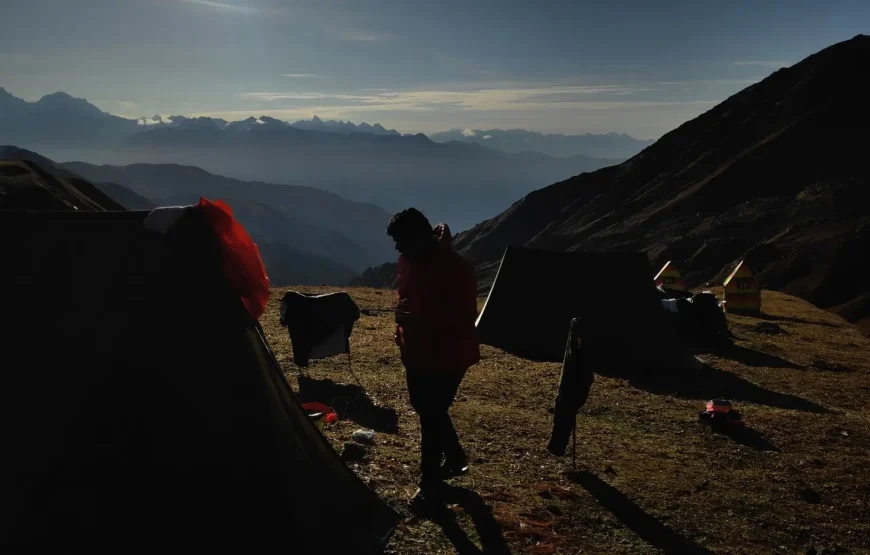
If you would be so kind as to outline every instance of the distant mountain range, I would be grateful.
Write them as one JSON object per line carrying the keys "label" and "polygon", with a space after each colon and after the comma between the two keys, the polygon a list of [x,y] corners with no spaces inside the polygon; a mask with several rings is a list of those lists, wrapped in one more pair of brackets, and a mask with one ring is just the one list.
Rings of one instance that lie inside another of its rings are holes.
{"label": "distant mountain range", "polygon": [[125,167],[97,166],[79,162],[58,164],[33,152],[13,147],[0,147],[0,209],[61,210],[149,210],[156,206],[196,204],[201,196],[225,200],[258,244],[274,285],[309,284],[344,285],[366,267],[394,257],[392,244],[384,231],[390,214],[374,206],[351,202],[330,193],[310,188],[239,181],[214,175],[195,167],[139,164]]}
{"label": "distant mountain range", "polygon": [[139,118],[138,122],[147,127],[157,126],[164,127],[211,127],[239,131],[245,131],[251,129],[255,125],[271,125],[281,127],[287,126],[302,130],[341,134],[366,133],[377,135],[401,136],[399,132],[393,129],[388,130],[378,123],[371,125],[365,122],[356,125],[349,121],[323,120],[316,116],[309,120],[299,120],[291,123],[266,116],[250,117],[244,120],[229,122],[221,118],[203,117],[190,118],[182,115],[175,115],[164,118],[158,114],[150,118]]}
{"label": "distant mountain range", "polygon": [[324,257],[358,272],[370,265],[382,262],[394,256],[392,244],[384,230],[391,214],[375,206],[349,201],[334,194],[312,188],[256,182],[247,182],[212,174],[196,167],[167,164],[136,164],[125,166],[98,166],[80,162],[69,162],[60,166],[95,183],[116,183],[161,205],[179,205],[195,203],[201,196],[224,199],[231,205],[235,214],[250,232],[272,243],[285,243],[299,250]]}
{"label": "distant mountain range", "polygon": [[233,122],[212,118],[154,117],[149,125],[104,113],[85,101],[60,92],[28,103],[0,89],[0,144],[13,144],[43,153],[58,161],[85,161],[94,164],[172,163],[200,167],[210,172],[239,179],[311,186],[338,194],[350,200],[375,204],[392,212],[413,205],[425,211],[434,220],[447,220],[455,230],[466,229],[508,207],[515,199],[555,181],[617,163],[622,160],[584,157],[557,158],[530,152],[511,154],[464,142],[435,143],[424,135],[402,136],[376,125],[349,130],[348,124],[317,119],[291,124],[266,116]]}
{"label": "distant mountain range", "polygon": [[662,137],[653,145],[622,164],[568,179],[527,195],[503,213],[458,236],[456,246],[477,264],[481,283],[491,281],[506,245],[523,245],[545,249],[594,251],[617,250],[646,251],[655,269],[671,259],[691,284],[720,283],[733,262],[744,258],[766,287],[795,295],[841,314],[870,333],[870,265],[865,263],[870,247],[870,112],[862,68],[870,67],[870,37],[863,35],[828,48],[745,89],[704,114]]}
{"label": "distant mountain range", "polygon": [[348,121],[322,120],[315,115],[311,120],[300,120],[288,124],[293,127],[305,130],[349,134],[355,132],[369,133],[376,135],[388,135],[397,136],[402,135],[394,129],[387,130],[377,122],[373,125],[363,122],[358,125],[355,125]]}
{"label": "distant mountain range", "polygon": [[537,152],[555,157],[570,157],[580,155],[599,158],[613,158],[624,159],[633,156],[655,142],[654,140],[639,140],[625,134],[616,133],[568,135],[560,134],[546,134],[520,129],[503,130],[499,129],[453,129],[449,131],[430,134],[430,138],[437,142],[457,141],[477,144],[509,153]]}

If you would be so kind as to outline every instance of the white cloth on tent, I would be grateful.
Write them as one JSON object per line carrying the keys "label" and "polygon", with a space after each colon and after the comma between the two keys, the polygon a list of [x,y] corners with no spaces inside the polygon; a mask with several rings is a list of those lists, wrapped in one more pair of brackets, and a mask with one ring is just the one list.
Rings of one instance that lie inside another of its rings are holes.
{"label": "white cloth on tent", "polygon": [[159,207],[152,210],[149,215],[145,218],[144,223],[145,228],[165,235],[170,230],[175,223],[191,206],[169,206],[167,207]]}
{"label": "white cloth on tent", "polygon": [[309,354],[309,359],[319,359],[333,356],[347,352],[345,330],[344,326],[338,326],[334,333],[321,342],[314,345]]}
{"label": "white cloth on tent", "polygon": [[679,312],[678,304],[678,299],[661,299],[662,306],[670,312],[675,313]]}

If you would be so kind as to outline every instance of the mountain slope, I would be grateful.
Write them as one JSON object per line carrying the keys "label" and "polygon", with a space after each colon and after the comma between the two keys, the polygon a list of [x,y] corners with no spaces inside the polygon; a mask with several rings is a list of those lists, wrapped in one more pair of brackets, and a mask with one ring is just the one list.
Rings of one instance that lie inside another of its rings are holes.
{"label": "mountain slope", "polygon": [[32,152],[12,146],[0,146],[0,210],[70,210],[93,211],[125,211],[125,207],[97,187],[73,173],[59,168],[50,160]]}
{"label": "mountain slope", "polygon": [[129,189],[115,183],[95,183],[94,185],[113,200],[127,208],[128,210],[139,211],[145,210],[149,211],[157,207],[156,203],[145,197],[137,194]]}
{"label": "mountain slope", "polygon": [[376,206],[349,201],[334,194],[312,188],[256,182],[247,182],[212,174],[196,167],[167,164],[134,164],[127,166],[97,166],[73,161],[62,166],[97,182],[118,183],[160,204],[185,204],[197,202],[200,196],[225,199],[230,203],[240,221],[250,229],[260,231],[271,242],[284,242],[299,250],[330,259],[360,271],[373,264],[379,264],[393,255],[392,245],[384,231],[389,214]]}
{"label": "mountain slope", "polygon": [[58,92],[47,95],[35,102],[27,102],[12,95],[0,87],[0,144],[15,144],[45,152],[47,147],[74,145],[78,148],[102,148],[140,130],[137,121],[124,118],[105,113],[83,99],[75,98],[66,93]]}
{"label": "mountain slope", "polygon": [[823,50],[790,68],[782,69],[659,139],[655,144],[620,165],[575,177],[530,194],[506,211],[457,238],[457,246],[477,263],[483,281],[490,279],[506,244],[565,250],[644,250],[655,266],[672,259],[692,284],[723,277],[724,267],[743,256],[767,287],[800,296],[823,308],[848,307],[851,321],[866,319],[867,304],[858,301],[870,291],[870,271],[862,261],[870,246],[870,187],[870,136],[870,116],[861,69],[870,66],[870,37],[860,36]]}

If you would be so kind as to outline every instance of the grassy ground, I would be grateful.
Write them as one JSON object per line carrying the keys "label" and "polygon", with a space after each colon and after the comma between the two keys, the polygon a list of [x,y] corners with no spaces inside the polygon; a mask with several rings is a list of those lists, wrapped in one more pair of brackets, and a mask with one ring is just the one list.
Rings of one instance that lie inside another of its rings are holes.
{"label": "grassy ground", "polygon": [[[560,365],[530,362],[487,347],[482,348],[483,360],[469,371],[451,413],[472,462],[471,474],[453,483],[474,492],[441,514],[437,522],[408,518],[398,529],[386,551],[395,554],[489,552],[581,554],[709,553],[727,554],[806,553],[810,547],[847,549],[849,553],[870,553],[870,340],[837,316],[785,295],[764,291],[762,318],[727,315],[737,348],[698,356],[708,367],[680,377],[597,375],[589,400],[578,418],[578,471],[571,471],[571,458],[550,456],[545,449],[551,427],[550,408],[558,381]],[[419,451],[418,422],[408,403],[403,371],[393,339],[392,315],[373,312],[359,320],[351,339],[355,370],[375,404],[395,408],[399,421],[398,433],[378,433],[377,444],[365,460],[351,465],[361,478],[402,513],[417,480]],[[697,419],[706,399],[721,396],[732,399],[754,432],[739,440],[713,433]],[[284,290],[275,289],[262,324],[291,385],[298,386],[288,334],[277,322],[277,307]],[[308,375],[350,383],[345,357],[313,362]],[[362,309],[390,309],[395,299],[390,291],[356,289],[349,291]],[[349,420],[329,425],[324,433],[339,447],[359,425]],[[755,331],[760,322],[775,324],[786,333],[772,335]]]}

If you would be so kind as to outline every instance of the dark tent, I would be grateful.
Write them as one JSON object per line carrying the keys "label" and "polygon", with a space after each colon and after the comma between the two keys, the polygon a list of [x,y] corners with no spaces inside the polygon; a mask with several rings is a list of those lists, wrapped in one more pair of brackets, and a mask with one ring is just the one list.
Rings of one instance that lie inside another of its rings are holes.
{"label": "dark tent", "polygon": [[562,360],[565,350],[565,340],[573,318],[578,318],[579,333],[585,341],[596,344],[594,351],[607,364],[632,367],[684,367],[694,365],[694,360],[673,333],[663,311],[650,271],[646,254],[637,252],[613,253],[564,252],[515,247],[507,247],[484,307],[477,320],[477,329],[481,342],[527,358],[557,362]]}
{"label": "dark tent", "polygon": [[143,227],[146,212],[36,213],[0,212],[4,330],[0,340],[2,463],[0,490],[0,545],[10,553],[158,553],[184,547],[195,552],[372,553],[384,546],[399,517],[347,467],[307,417],[285,380],[258,324],[250,316],[224,276],[216,237],[201,213],[190,210],[164,236]]}

